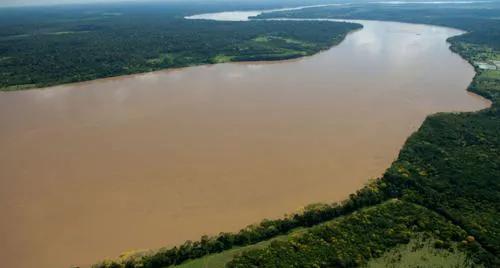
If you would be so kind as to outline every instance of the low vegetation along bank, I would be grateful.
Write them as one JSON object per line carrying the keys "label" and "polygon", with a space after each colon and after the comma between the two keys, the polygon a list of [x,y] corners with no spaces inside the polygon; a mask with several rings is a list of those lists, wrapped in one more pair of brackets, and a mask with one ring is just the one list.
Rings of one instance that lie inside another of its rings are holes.
{"label": "low vegetation along bank", "polygon": [[[461,267],[481,266],[488,267],[500,267],[500,102],[500,70],[485,67],[477,62],[495,63],[500,57],[500,38],[495,38],[500,32],[495,23],[485,23],[481,29],[477,28],[477,19],[471,19],[468,24],[449,11],[447,17],[443,15],[448,24],[438,23],[470,30],[468,34],[450,39],[452,49],[476,66],[476,75],[468,90],[492,100],[491,108],[471,113],[441,113],[428,117],[418,131],[408,139],[397,159],[379,180],[373,181],[340,204],[310,206],[302,212],[277,220],[265,220],[258,224],[250,226],[235,234],[223,233],[214,237],[204,237],[199,241],[189,241],[180,246],[147,253],[126,255],[117,260],[103,262],[93,266],[97,268],[112,267],[167,267],[171,266],[190,267],[339,267],[367,266],[372,267],[430,266],[435,265]],[[419,20],[406,16],[404,20],[411,19],[417,22],[427,22],[423,18]]]}

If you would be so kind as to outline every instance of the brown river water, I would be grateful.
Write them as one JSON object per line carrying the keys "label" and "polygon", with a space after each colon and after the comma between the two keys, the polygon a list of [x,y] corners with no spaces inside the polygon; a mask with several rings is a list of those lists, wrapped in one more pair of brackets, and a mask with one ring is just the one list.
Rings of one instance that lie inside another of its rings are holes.
{"label": "brown river water", "polygon": [[406,138],[417,129],[427,115],[442,111],[470,111],[488,107],[487,101],[465,91],[475,72],[468,63],[449,50],[446,38],[461,32],[453,29],[400,23],[363,21],[364,29],[352,33],[338,46],[313,56],[295,60],[269,63],[233,63],[193,67],[66,85],[43,89],[0,94],[0,257],[3,267],[32,268],[61,268],[73,265],[87,265],[108,257],[115,257],[123,251],[172,245],[207,234],[215,234],[221,231],[234,231],[265,218],[276,218],[310,203],[339,201],[364,185],[369,179],[380,176],[396,157]]}

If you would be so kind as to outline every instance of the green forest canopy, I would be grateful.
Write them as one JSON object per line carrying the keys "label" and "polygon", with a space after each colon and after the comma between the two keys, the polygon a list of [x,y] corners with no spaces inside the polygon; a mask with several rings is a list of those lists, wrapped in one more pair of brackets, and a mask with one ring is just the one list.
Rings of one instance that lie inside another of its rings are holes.
{"label": "green forest canopy", "polygon": [[323,22],[226,22],[186,20],[181,16],[190,10],[188,5],[175,8],[159,4],[141,6],[131,5],[87,6],[78,8],[64,7],[48,10],[16,9],[11,12],[0,9],[0,53],[0,90],[16,90],[89,80],[106,77],[145,72],[168,68],[231,61],[247,61],[287,59],[310,55],[340,42],[348,32],[362,27],[358,24]]}

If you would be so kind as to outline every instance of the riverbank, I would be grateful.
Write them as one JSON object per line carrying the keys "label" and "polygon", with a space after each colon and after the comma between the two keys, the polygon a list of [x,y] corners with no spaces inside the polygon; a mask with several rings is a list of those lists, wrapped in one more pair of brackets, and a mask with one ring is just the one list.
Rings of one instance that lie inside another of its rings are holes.
{"label": "riverbank", "polygon": [[[422,185],[418,185],[423,181],[428,182],[438,178],[429,178],[431,172],[428,170],[421,167],[400,167],[397,163],[405,163],[409,160],[404,159],[405,152],[413,150],[412,146],[416,146],[427,139],[434,138],[443,134],[443,129],[434,129],[436,126],[428,128],[428,125],[434,120],[444,120],[450,116],[459,116],[457,115],[440,115],[438,119],[434,116],[427,120],[417,133],[425,133],[426,130],[432,132],[421,141],[414,137],[419,135],[414,134],[407,143],[400,154],[400,157],[387,172],[385,176],[373,184],[359,191],[357,195],[353,195],[350,200],[346,201],[342,206],[322,207],[314,212],[309,212],[315,215],[315,221],[307,223],[312,225],[324,221],[329,217],[337,217],[346,213],[350,213],[362,207],[369,206],[379,203],[390,198],[399,197],[411,203],[421,204],[413,199],[423,193],[410,193],[400,190],[406,188],[396,184],[393,180],[398,177],[406,183],[410,180],[422,179],[420,183],[414,183],[417,188],[421,189]],[[285,242],[272,244],[263,250],[255,249],[235,259],[230,265],[241,266],[265,266],[267,261],[275,263],[279,259],[283,261],[284,256],[280,254],[288,254],[281,250],[285,250],[289,243],[301,243],[305,247],[311,246],[312,241],[303,240],[301,238],[316,232],[314,230],[306,232],[302,235],[292,238]],[[184,260],[198,257],[197,253],[203,255],[207,252],[218,252],[227,247],[227,244],[220,241],[221,237],[214,237],[205,241],[211,241],[216,244],[220,242],[222,248],[207,246],[210,242],[201,242],[201,244],[184,244],[179,250],[183,250],[183,254],[175,250],[165,250],[139,260],[140,264],[142,260],[146,263],[156,263],[161,266],[178,263]],[[222,239],[228,239],[233,243],[239,240],[239,235],[246,236],[243,240],[250,244],[266,239],[267,237],[288,232],[289,230],[297,227],[297,222],[292,218],[292,220],[287,219],[275,221],[264,221],[261,225],[252,227],[251,229],[244,230],[232,238],[225,237]],[[487,245],[483,249],[483,246],[474,241],[467,242],[466,233],[462,229],[460,235],[455,234],[448,236],[440,236],[436,238],[447,246],[445,248],[451,247],[456,248],[455,243],[460,242],[460,239],[465,240],[467,245],[466,250],[473,253],[473,262],[482,262],[491,264],[497,261]],[[369,259],[375,257],[380,257],[385,250],[394,246],[392,243],[390,246],[384,245],[375,252],[375,248],[367,250],[363,250],[364,256],[360,259],[334,259],[318,259],[318,254],[311,261],[306,258],[292,259],[291,256],[285,257],[285,259],[290,260],[307,263],[312,265],[309,261],[324,263],[329,260],[331,265],[336,264],[342,265],[355,264],[360,265],[364,263]],[[419,231],[430,235],[432,230],[427,227]],[[412,235],[396,243],[406,243],[412,239]],[[433,141],[439,143],[442,148],[450,145],[437,140]],[[129,261],[134,262],[138,260],[133,258],[122,260],[126,262]],[[445,221],[450,218],[446,214],[440,221]],[[477,82],[477,75],[472,84],[473,87]],[[356,231],[352,230],[348,233],[354,236]],[[433,205],[425,204],[428,206],[424,210],[428,209]],[[312,252],[304,252],[304,254],[316,254]],[[441,171],[445,171],[438,168],[433,172]],[[332,251],[328,250],[329,254],[335,256],[337,254],[331,254]],[[406,227],[413,230],[411,224]],[[491,136],[492,132],[489,132],[489,137],[495,139]],[[436,228],[435,224],[431,224],[432,228]],[[331,245],[336,249],[339,245]],[[355,227],[352,223],[348,228]],[[464,226],[455,227],[454,228],[460,229]],[[461,129],[450,126],[453,129]],[[390,226],[395,223],[387,223]],[[241,245],[239,241],[235,245]],[[492,171],[491,167],[486,170]],[[454,45],[452,50],[456,51]],[[481,178],[487,180],[492,178]],[[361,240],[363,235],[359,234]],[[150,264],[154,267],[157,264]],[[495,155],[491,155],[494,160]],[[417,156],[425,158],[427,156]],[[346,254],[344,253],[338,252],[338,254]],[[489,173],[490,176],[495,173]],[[360,245],[365,243],[356,243]],[[480,114],[488,110],[476,114]],[[314,250],[318,250],[317,246]],[[273,252],[271,255],[267,253]],[[411,153],[414,158],[414,153]],[[169,256],[174,259],[169,259]],[[478,124],[476,122],[471,124]],[[305,226],[299,224],[298,226]],[[414,144],[409,146],[413,142]]]}
{"label": "riverbank", "polygon": [[[127,16],[134,18],[133,22],[122,19],[123,15],[109,16],[105,15],[92,19],[91,23],[83,25],[78,22],[88,20],[88,13],[83,9],[81,14],[75,14],[74,20],[68,21],[62,19],[66,14],[61,11],[33,22],[29,20],[17,28],[16,34],[0,33],[0,91],[15,91],[46,87],[105,78],[199,65],[243,61],[270,61],[297,58],[317,53],[341,42],[347,33],[360,28],[360,25],[343,23],[318,23],[242,22],[225,22],[188,20],[162,14],[156,11],[148,16],[136,10],[127,10]],[[22,16],[22,9],[14,16]],[[9,14],[5,14],[4,20],[8,21]],[[28,9],[25,16],[31,17]]]}
{"label": "riverbank", "polygon": [[[294,264],[309,265],[317,264],[328,265],[397,265],[401,259],[385,256],[386,252],[393,250],[391,254],[405,257],[412,254],[426,256],[429,265],[440,263],[452,263],[460,259],[459,266],[482,265],[493,268],[499,264],[497,238],[495,234],[495,221],[498,217],[498,212],[495,208],[498,198],[498,175],[499,121],[500,115],[496,91],[485,87],[484,79],[490,79],[489,87],[495,79],[479,70],[469,88],[482,93],[493,102],[493,106],[484,110],[472,113],[440,114],[429,117],[415,134],[409,138],[396,160],[382,177],[356,193],[340,205],[327,205],[311,207],[306,212],[275,221],[266,221],[243,230],[237,234],[226,234],[211,238],[203,238],[201,242],[187,243],[176,249],[166,249],[139,258],[135,255],[128,255],[117,262],[109,262],[94,266],[99,267],[144,264],[148,267],[160,267],[164,265],[181,263],[185,260],[195,259],[210,253],[217,253],[199,260],[189,261],[179,267],[205,267],[208,262],[214,265],[209,267],[231,267],[264,266],[279,262],[283,267]],[[285,234],[299,226],[312,226],[322,224],[278,239],[272,243],[268,242],[238,249],[236,255],[225,249],[265,241],[270,237]],[[470,60],[460,48],[465,47],[451,39],[453,50]],[[423,244],[409,251],[396,246],[411,243]],[[404,200],[388,205],[385,201],[393,198]],[[422,261],[414,260],[413,265],[422,264]],[[345,221],[341,215],[349,215]],[[368,228],[371,236],[366,236]],[[485,229],[476,229],[480,225]]]}
{"label": "riverbank", "polygon": [[[475,67],[476,75],[468,89],[492,101],[492,107],[475,113],[440,114],[429,117],[415,134],[410,137],[401,151],[398,160],[394,162],[382,178],[351,197],[345,205],[355,204],[379,209],[382,205],[372,205],[383,200],[396,197],[411,203],[423,205],[426,210],[439,214],[443,220],[455,225],[463,233],[454,235],[434,225],[430,228],[417,231],[423,224],[421,215],[413,222],[405,223],[406,233],[399,233],[400,244],[417,243],[418,239],[413,236],[422,234],[432,241],[432,248],[438,251],[426,256],[424,260],[411,262],[415,265],[421,265],[423,261],[434,260],[427,264],[449,264],[458,260],[449,252],[465,252],[466,256],[459,257],[464,261],[457,264],[467,267],[475,263],[489,267],[497,267],[499,263],[498,225],[495,220],[500,216],[497,206],[499,199],[499,149],[500,117],[498,102],[500,87],[500,74],[499,70],[483,69],[480,65]],[[283,242],[274,243],[262,249],[252,249],[230,262],[228,267],[262,266],[279,263],[281,265],[310,265],[343,266],[348,265],[389,266],[408,265],[408,262],[401,263],[401,259],[413,254],[396,247],[391,258],[383,255],[395,245],[375,249],[385,243],[379,241],[368,248],[362,248],[374,241],[374,237],[367,237],[365,224],[367,213],[361,210],[352,215],[365,221],[347,224],[348,231],[342,230],[346,226],[332,225],[325,227],[319,227]],[[500,55],[493,47],[484,44],[495,40],[483,34],[491,35],[491,26],[484,29],[450,39],[453,51],[459,54],[474,66],[478,60],[494,62]],[[369,233],[373,236],[383,224],[392,229],[385,236],[394,234],[394,228],[401,227],[385,219],[369,225]],[[423,258],[427,251],[428,246],[416,246],[411,251],[416,253],[417,258]],[[409,16],[404,19],[416,22],[428,23],[433,18],[416,19]],[[458,27],[445,16],[439,24]],[[394,211],[385,217],[392,219],[397,218]],[[375,257],[377,265],[371,261]]]}
{"label": "riverbank", "polygon": [[[342,200],[365,184],[368,178],[379,177],[395,158],[406,138],[415,131],[427,115],[440,111],[479,110],[488,104],[466,93],[464,89],[473,77],[473,68],[449,50],[446,38],[461,33],[456,30],[418,25],[367,22],[366,27],[347,36],[341,44],[316,55],[291,61],[267,63],[229,63],[204,66],[68,85],[42,90],[21,91],[2,94],[0,120],[3,127],[0,141],[3,178],[2,183],[4,207],[7,252],[3,262],[15,261],[15,267],[55,267],[70,264],[83,266],[105,256],[114,256],[126,249],[157,247],[176,244],[220,231],[236,231],[248,223],[278,216],[310,203]],[[20,248],[30,248],[30,259],[11,258]],[[73,226],[62,235],[59,230],[65,226]],[[455,68],[428,69],[429,65]],[[36,233],[44,233],[51,238],[41,237]]]}

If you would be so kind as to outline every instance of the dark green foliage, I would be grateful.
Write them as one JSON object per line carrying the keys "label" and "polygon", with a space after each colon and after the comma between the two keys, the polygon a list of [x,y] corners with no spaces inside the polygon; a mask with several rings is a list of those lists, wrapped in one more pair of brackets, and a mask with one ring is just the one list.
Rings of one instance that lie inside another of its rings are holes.
{"label": "dark green foliage", "polygon": [[[134,73],[147,72],[160,69],[218,62],[221,57],[226,60],[240,61],[247,60],[273,60],[294,58],[315,53],[341,41],[346,33],[362,26],[355,24],[320,22],[226,22],[185,20],[177,13],[173,13],[111,6],[106,8],[100,7],[71,10],[72,17],[68,18],[65,9],[41,16],[36,13],[17,11],[12,14],[0,11],[1,21],[6,23],[0,30],[0,89],[11,90],[52,85]],[[278,37],[266,42],[258,42],[253,39],[264,36]]]}
{"label": "dark green foliage", "polygon": [[390,5],[363,3],[353,3],[349,5],[341,6],[322,7],[299,10],[265,13],[257,18],[273,18],[277,17],[294,18],[328,18],[380,20],[438,25],[452,27],[461,29],[471,32],[457,38],[457,40],[468,43],[485,45],[493,49],[500,50],[500,24],[498,21],[498,15],[500,12],[500,2],[496,1],[466,4],[434,5],[409,4],[401,5]]}
{"label": "dark green foliage", "polygon": [[500,200],[500,126],[498,109],[491,109],[474,114],[468,113],[451,115],[447,114],[440,114],[428,118],[419,131],[408,140],[407,144],[401,152],[398,161],[388,170],[384,180],[399,189],[399,194],[405,199],[425,206],[439,212],[461,226],[480,241],[482,245],[496,255],[500,255],[500,221],[500,213],[498,204]]}
{"label": "dark green foliage", "polygon": [[466,233],[458,227],[448,222],[441,216],[427,209],[411,203],[394,200],[371,208],[362,210],[340,219],[313,227],[305,233],[292,238],[288,241],[276,241],[266,248],[248,251],[236,258],[227,267],[351,267],[363,265],[371,258],[378,257],[386,250],[400,244],[405,244],[418,235],[423,233],[428,237],[439,238],[439,247],[447,247],[452,242],[457,242],[466,239]]}
{"label": "dark green foliage", "polygon": [[488,74],[493,72],[489,71],[479,71],[479,74],[475,76],[474,80],[469,89],[471,91],[487,98],[494,101],[494,106],[496,110],[492,112],[498,112],[498,108],[500,108],[500,71],[498,71],[496,76]]}

